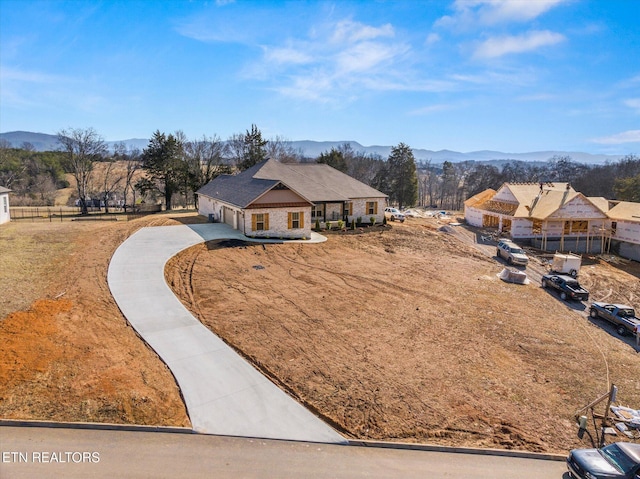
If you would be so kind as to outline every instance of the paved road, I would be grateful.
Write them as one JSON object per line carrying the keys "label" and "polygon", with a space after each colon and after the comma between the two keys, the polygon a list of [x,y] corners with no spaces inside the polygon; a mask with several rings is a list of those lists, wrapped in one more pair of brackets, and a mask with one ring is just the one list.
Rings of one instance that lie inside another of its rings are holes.
{"label": "paved road", "polygon": [[[174,295],[164,280],[164,266],[169,259],[182,250],[204,241],[229,238],[248,240],[238,232],[223,224],[199,224],[143,228],[127,239],[114,253],[108,269],[108,283],[113,296],[120,309],[131,325],[158,354],[171,370],[181,390],[192,425],[195,431],[211,434],[334,443],[346,442],[343,437],[267,379],[195,318]],[[316,235],[317,242],[325,238]]]}
{"label": "paved road", "polygon": [[[295,442],[249,439],[191,434],[82,430],[0,426],[0,476],[4,479],[37,478],[172,478],[182,477],[227,479],[278,478],[336,478],[469,479],[562,479],[565,469],[564,462],[482,455],[405,450]],[[71,458],[65,463],[51,462],[52,452],[63,458]],[[86,462],[73,463],[73,459],[79,460],[82,452],[90,453]],[[27,462],[19,462],[21,457]]]}

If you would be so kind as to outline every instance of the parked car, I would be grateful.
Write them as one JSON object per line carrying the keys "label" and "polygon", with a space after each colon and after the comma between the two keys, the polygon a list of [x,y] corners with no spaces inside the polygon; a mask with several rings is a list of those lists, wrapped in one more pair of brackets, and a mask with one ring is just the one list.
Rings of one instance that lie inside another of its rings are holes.
{"label": "parked car", "polygon": [[640,444],[634,443],[618,442],[606,446],[600,449],[577,449],[571,450],[566,461],[570,477],[578,479],[640,479]]}
{"label": "parked car", "polygon": [[590,315],[593,319],[600,317],[612,323],[616,328],[617,334],[624,335],[628,333],[633,333],[640,324],[640,318],[636,317],[633,307],[619,304],[610,304],[603,302],[593,302],[590,308]]}
{"label": "parked car", "polygon": [[397,209],[392,207],[386,207],[384,211],[385,218],[388,220],[392,221],[396,221],[404,222],[405,218],[405,215]]}
{"label": "parked car", "polygon": [[509,240],[502,240],[498,243],[497,250],[497,256],[506,260],[509,265],[515,264],[520,265],[528,265],[529,259],[523,249],[511,241]]}
{"label": "parked car", "polygon": [[575,278],[567,275],[561,275],[547,274],[542,276],[541,284],[543,288],[551,288],[557,290],[561,299],[564,300],[568,300],[587,301],[589,297],[589,292],[581,286]]}

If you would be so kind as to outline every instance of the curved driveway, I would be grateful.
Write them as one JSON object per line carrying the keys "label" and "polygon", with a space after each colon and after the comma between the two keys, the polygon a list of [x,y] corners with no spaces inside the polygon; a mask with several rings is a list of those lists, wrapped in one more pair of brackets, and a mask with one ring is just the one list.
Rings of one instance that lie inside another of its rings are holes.
{"label": "curved driveway", "polygon": [[[171,370],[182,392],[193,429],[198,432],[223,435],[333,443],[348,443],[344,438],[267,379],[195,318],[174,295],[164,280],[164,266],[168,260],[179,252],[198,243],[215,239],[249,239],[224,224],[200,224],[143,228],[123,242],[113,255],[108,269],[108,283],[113,296],[124,316],[145,341],[152,347]],[[323,237],[315,236],[311,241],[321,241]]]}

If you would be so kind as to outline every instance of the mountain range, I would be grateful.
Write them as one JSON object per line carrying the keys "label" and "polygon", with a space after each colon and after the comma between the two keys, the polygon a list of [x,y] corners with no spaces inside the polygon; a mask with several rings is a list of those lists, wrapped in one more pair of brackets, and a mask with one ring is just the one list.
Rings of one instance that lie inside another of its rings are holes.
{"label": "mountain range", "polygon": [[[613,162],[621,159],[623,155],[592,154],[583,152],[567,151],[540,151],[521,153],[507,153],[498,151],[486,150],[467,152],[460,152],[448,150],[435,151],[424,149],[413,149],[414,156],[417,162],[421,160],[427,161],[431,160],[432,164],[440,164],[446,161],[455,162],[472,161],[484,163],[514,160],[533,162],[544,162],[555,156],[569,156],[575,162],[587,164],[602,164],[608,161]],[[364,146],[354,141],[321,141],[304,140],[284,142],[297,151],[301,151],[306,158],[317,158],[321,153],[348,143],[353,151],[379,155],[383,158],[388,158],[392,146]],[[36,151],[51,151],[59,148],[56,135],[21,131],[0,133],[0,140],[6,140],[13,148],[19,148],[26,143],[31,144]],[[142,150],[150,143],[148,139],[133,138],[119,141],[106,141],[110,149],[117,143],[125,143],[128,148],[136,148]]]}

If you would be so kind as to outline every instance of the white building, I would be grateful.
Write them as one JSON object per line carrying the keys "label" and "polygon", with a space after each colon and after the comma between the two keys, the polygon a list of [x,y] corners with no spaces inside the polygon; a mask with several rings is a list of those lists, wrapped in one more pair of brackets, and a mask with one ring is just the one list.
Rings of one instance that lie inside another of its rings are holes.
{"label": "white building", "polygon": [[611,238],[613,242],[617,243],[619,250],[618,254],[623,257],[635,260],[640,262],[640,203],[620,201],[607,212],[610,219]]}
{"label": "white building", "polygon": [[9,196],[10,190],[4,187],[0,186],[0,224],[6,223],[10,221],[10,211]]}

